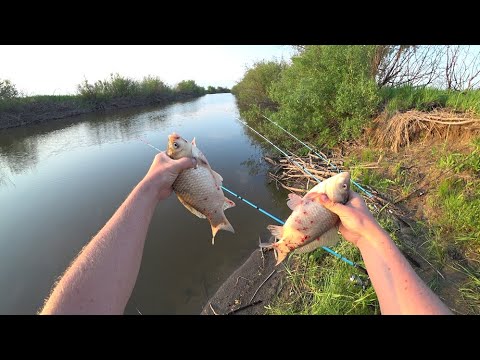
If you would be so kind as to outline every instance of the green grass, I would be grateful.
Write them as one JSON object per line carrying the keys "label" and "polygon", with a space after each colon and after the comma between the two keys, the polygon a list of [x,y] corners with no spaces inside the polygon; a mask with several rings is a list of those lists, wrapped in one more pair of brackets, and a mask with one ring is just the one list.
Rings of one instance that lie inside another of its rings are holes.
{"label": "green grass", "polygon": [[440,156],[437,165],[447,175],[447,170],[452,174],[441,180],[432,195],[428,199],[428,203],[431,208],[436,210],[437,215],[434,221],[435,224],[440,227],[442,235],[449,235],[458,242],[466,244],[480,244],[480,180],[478,177],[480,170],[480,140],[477,138],[472,141],[472,150],[469,154],[465,154],[447,151]]}
{"label": "green grass", "polygon": [[390,116],[398,111],[401,112],[413,109],[423,111],[427,111],[438,107],[442,108],[446,107],[458,111],[470,111],[480,115],[480,90],[471,90],[462,92],[420,87],[416,88],[411,86],[403,86],[401,87],[385,87],[380,90],[380,94],[383,101],[383,105],[385,109]]}
{"label": "green grass", "polygon": [[475,314],[480,314],[480,273],[467,268],[461,265],[457,264],[454,268],[456,270],[462,272],[467,276],[467,280],[460,286],[459,290],[463,298],[467,304],[469,304],[471,311]]}
{"label": "green grass", "polygon": [[[359,274],[356,270],[344,262],[328,254],[321,248],[312,253],[300,255],[291,255],[295,259],[290,258],[287,267],[287,290],[288,294],[275,300],[267,309],[267,314],[302,314],[306,315],[321,314],[348,314],[352,315],[371,314],[379,314],[379,304],[375,293],[371,285],[364,291],[361,286],[357,286],[350,280],[351,274]],[[358,262],[362,261],[358,249],[346,241],[342,241],[333,249],[349,259]]]}
{"label": "green grass", "polygon": [[448,178],[440,182],[440,183],[433,196],[429,198],[429,205],[433,208],[437,209],[437,218],[435,222],[442,227],[443,233],[450,234],[455,240],[465,242],[470,241],[474,243],[480,244],[480,188],[478,183],[468,181],[461,179]]}
{"label": "green grass", "polygon": [[45,104],[50,104],[54,105],[63,104],[74,104],[78,106],[86,105],[86,103],[81,97],[74,95],[35,95],[37,96],[21,97],[5,99],[0,100],[0,111],[4,111],[13,109],[22,108],[29,106],[35,106]]}

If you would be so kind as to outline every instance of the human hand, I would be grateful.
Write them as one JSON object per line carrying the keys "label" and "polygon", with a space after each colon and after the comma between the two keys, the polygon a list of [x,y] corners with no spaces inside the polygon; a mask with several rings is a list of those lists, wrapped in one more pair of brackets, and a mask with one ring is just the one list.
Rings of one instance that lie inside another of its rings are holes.
{"label": "human hand", "polygon": [[380,228],[379,224],[374,218],[360,195],[351,190],[350,189],[349,200],[345,205],[331,201],[326,194],[320,194],[314,198],[315,200],[331,211],[339,216],[341,222],[339,229],[344,238],[348,241],[358,246],[358,241],[364,238],[374,230]]}
{"label": "human hand", "polygon": [[163,200],[169,196],[173,192],[172,185],[181,171],[189,168],[193,168],[196,164],[196,160],[192,158],[184,157],[180,159],[176,160],[171,159],[164,151],[156,155],[151,166],[143,180],[145,183],[151,184],[159,200]]}

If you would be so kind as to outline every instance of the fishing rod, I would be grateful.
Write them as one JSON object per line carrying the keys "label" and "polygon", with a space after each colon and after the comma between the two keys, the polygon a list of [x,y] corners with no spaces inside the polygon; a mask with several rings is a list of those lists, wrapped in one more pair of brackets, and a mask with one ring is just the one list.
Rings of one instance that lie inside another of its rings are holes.
{"label": "fishing rod", "polygon": [[[270,119],[264,115],[261,116],[263,117],[278,127],[290,136],[299,142],[303,145],[308,149],[321,158],[329,165],[333,167],[337,172],[341,172],[340,171],[337,166],[321,154],[320,154],[313,149],[302,141],[296,137],[296,136],[289,132],[277,123]],[[352,183],[355,185],[369,197],[373,197],[373,195],[352,179]]]}
{"label": "fishing rod", "polygon": [[[312,174],[305,168],[292,159],[287,153],[274,144],[268,139],[253,128],[241,120],[237,118],[237,120],[254,132],[270,144],[287,157],[287,159],[302,169],[308,174],[310,174],[318,183],[322,182]],[[337,253],[331,249],[323,245],[322,248],[331,254],[351,265],[357,268],[365,274],[368,275],[366,269],[354,262],[348,259]],[[283,221],[279,222],[283,225],[284,223]]]}
{"label": "fishing rod", "polygon": [[300,164],[291,158],[291,156],[287,154],[287,153],[272,142],[253,128],[243,121],[238,118],[237,119],[237,120],[254,132],[274,147],[280,152],[287,157],[288,160],[290,161],[302,170],[307,174],[315,179],[319,184],[323,181],[319,179],[304,167]]}
{"label": "fishing rod", "polygon": [[[241,200],[253,208],[264,214],[268,216],[279,223],[284,226],[285,222],[263,209],[227,188],[222,185],[221,188],[237,198]],[[348,259],[336,252],[326,246],[322,246],[322,248],[332,255],[336,257],[359,270],[364,274],[368,275],[367,270],[360,265]],[[138,137],[138,139],[157,151],[162,152],[161,150],[144,140]]]}

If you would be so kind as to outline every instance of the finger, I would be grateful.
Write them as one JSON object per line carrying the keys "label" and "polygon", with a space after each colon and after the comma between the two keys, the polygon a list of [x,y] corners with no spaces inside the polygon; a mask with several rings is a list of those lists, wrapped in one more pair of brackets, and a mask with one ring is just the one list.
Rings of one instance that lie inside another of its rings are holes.
{"label": "finger", "polygon": [[319,194],[318,193],[314,200],[318,201],[323,206],[336,214],[340,216],[344,215],[348,211],[348,207],[340,203],[336,203],[329,199],[327,195],[323,193]]}
{"label": "finger", "polygon": [[182,158],[177,160],[173,160],[173,168],[179,172],[186,169],[192,168],[196,166],[196,161],[194,158],[184,157]]}

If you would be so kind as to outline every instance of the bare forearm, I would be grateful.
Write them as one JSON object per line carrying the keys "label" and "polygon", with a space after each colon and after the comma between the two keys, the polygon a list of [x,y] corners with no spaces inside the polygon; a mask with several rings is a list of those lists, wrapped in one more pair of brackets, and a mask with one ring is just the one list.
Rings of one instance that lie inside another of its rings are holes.
{"label": "bare forearm", "polygon": [[359,240],[357,244],[361,252],[374,288],[377,294],[380,304],[382,314],[451,314],[451,312],[429,288],[425,284],[418,276],[387,233],[378,226],[372,224],[366,232],[368,235],[363,239]]}
{"label": "bare forearm", "polygon": [[107,223],[84,249],[66,272],[52,293],[41,314],[122,314],[132,292],[140,267],[144,244],[149,224],[157,203],[153,188],[148,181],[142,180],[136,187]]}

